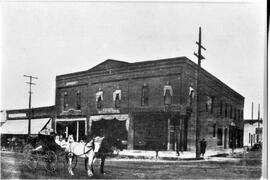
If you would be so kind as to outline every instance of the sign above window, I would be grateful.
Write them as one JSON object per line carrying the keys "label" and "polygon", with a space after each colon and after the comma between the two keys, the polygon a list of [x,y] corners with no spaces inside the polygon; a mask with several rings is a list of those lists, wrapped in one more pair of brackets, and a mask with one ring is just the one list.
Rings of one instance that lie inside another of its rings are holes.
{"label": "sign above window", "polygon": [[66,82],[66,86],[70,86],[78,84],[78,81],[73,81],[69,82]]}
{"label": "sign above window", "polygon": [[14,113],[12,114],[8,114],[8,117],[11,118],[25,117],[26,117],[26,113]]}
{"label": "sign above window", "polygon": [[109,108],[103,108],[100,110],[98,110],[98,114],[107,114],[120,113],[120,110],[119,109]]}

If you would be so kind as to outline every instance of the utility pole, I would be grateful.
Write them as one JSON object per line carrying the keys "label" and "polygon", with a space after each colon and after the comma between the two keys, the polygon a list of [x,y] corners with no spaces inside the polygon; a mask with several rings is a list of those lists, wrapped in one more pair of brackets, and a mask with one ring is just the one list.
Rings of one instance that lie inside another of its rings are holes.
{"label": "utility pole", "polygon": [[38,79],[39,78],[29,75],[25,75],[23,76],[29,78],[29,82],[25,82],[28,84],[29,84],[29,104],[28,109],[29,107],[28,118],[28,135],[32,134],[31,133],[31,115],[32,117],[31,110],[31,96],[33,92],[32,91],[32,85],[37,85],[31,81],[34,79]]}
{"label": "utility pole", "polygon": [[197,75],[197,79],[196,77],[197,83],[197,100],[196,117],[196,158],[200,158],[200,115],[199,117],[200,111],[200,78],[201,64],[201,60],[205,59],[201,54],[201,49],[205,50],[207,49],[203,47],[201,43],[201,27],[199,27],[199,42],[196,42],[196,43],[198,46],[198,53],[194,53],[194,55],[198,58]]}
{"label": "utility pole", "polygon": [[260,104],[258,104],[258,128],[260,128],[260,121],[259,123],[260,119]]}
{"label": "utility pole", "polygon": [[253,121],[253,101],[252,103],[252,114],[251,115]]}

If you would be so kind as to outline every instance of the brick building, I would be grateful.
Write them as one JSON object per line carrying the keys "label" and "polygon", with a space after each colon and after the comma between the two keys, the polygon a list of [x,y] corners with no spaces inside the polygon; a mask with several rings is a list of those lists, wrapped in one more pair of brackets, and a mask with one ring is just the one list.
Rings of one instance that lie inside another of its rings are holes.
{"label": "brick building", "polygon": [[52,125],[54,129],[57,133],[68,135],[73,133],[75,140],[80,141],[85,135],[103,133],[110,133],[122,140],[126,145],[128,149],[139,149],[152,150],[156,149],[165,150],[176,150],[191,151],[195,150],[196,110],[199,106],[199,114],[201,138],[205,138],[208,144],[207,148],[216,149],[243,146],[243,119],[244,97],[235,91],[202,68],[200,80],[200,104],[196,102],[197,95],[196,91],[197,87],[196,79],[197,65],[186,57],[178,57],[159,60],[131,63],[109,59],[98,65],[88,70],[79,72],[56,76],[56,89],[55,118]]}

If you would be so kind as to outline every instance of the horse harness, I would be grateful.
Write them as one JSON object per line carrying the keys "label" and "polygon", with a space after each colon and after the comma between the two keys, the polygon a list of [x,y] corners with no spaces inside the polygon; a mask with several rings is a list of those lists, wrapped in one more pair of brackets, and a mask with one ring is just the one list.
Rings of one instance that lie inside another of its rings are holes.
{"label": "horse harness", "polygon": [[[77,155],[72,152],[71,151],[71,145],[69,145],[69,150],[68,157],[72,157],[73,155],[77,156],[81,156],[86,154],[92,150],[96,149],[95,148],[95,139],[94,138],[88,142],[87,141],[84,145],[84,153],[83,154]],[[86,146],[89,142],[93,141],[91,147],[90,145],[89,150],[85,151],[86,150]]]}

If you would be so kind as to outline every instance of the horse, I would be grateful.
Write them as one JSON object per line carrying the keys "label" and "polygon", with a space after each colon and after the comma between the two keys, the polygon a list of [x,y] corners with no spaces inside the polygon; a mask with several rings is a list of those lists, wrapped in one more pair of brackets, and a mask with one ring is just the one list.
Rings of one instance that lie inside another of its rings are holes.
{"label": "horse", "polygon": [[67,141],[69,144],[68,148],[66,149],[68,152],[68,170],[69,174],[73,176],[74,174],[73,170],[72,169],[72,162],[73,156],[85,157],[85,168],[87,172],[88,177],[92,177],[94,172],[93,165],[93,164],[97,158],[101,159],[100,169],[100,173],[104,174],[104,166],[106,157],[112,154],[113,154],[113,152],[114,146],[118,147],[118,141],[113,138],[106,136],[100,136],[88,137],[88,141],[85,143],[78,142],[74,142],[74,139],[72,135],[69,135]]}

